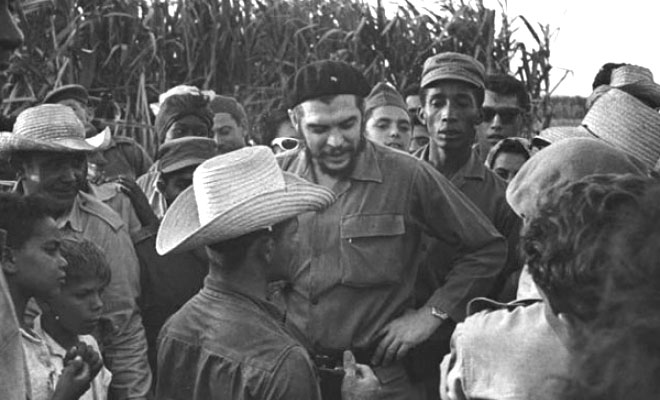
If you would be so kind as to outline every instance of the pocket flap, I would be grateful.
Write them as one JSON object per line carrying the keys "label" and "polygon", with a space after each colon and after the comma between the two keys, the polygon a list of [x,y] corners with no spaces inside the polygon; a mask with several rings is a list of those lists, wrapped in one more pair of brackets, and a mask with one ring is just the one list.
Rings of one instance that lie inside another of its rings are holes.
{"label": "pocket flap", "polygon": [[405,233],[405,225],[403,215],[398,214],[365,215],[359,214],[357,215],[351,215],[342,217],[341,224],[341,238],[346,239],[358,237],[367,237],[390,236],[400,235]]}

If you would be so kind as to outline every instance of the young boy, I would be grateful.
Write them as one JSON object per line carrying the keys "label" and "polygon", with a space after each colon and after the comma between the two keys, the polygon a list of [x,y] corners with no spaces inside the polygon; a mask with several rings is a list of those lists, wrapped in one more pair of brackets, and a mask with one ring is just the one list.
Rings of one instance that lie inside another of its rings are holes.
{"label": "young boy", "polygon": [[[32,298],[43,299],[59,295],[66,276],[64,270],[66,262],[60,254],[61,235],[52,217],[48,216],[46,206],[43,200],[32,196],[22,196],[11,193],[0,193],[0,229],[7,232],[7,239],[2,251],[2,268],[15,313],[19,317],[17,322],[12,316],[0,322],[4,325],[18,323],[23,337],[28,333],[33,334],[32,327],[27,324],[23,317],[28,301]],[[46,388],[45,393],[38,393],[37,384],[30,378],[30,398],[34,400],[45,399],[51,400],[78,399],[87,389],[102,365],[98,353],[80,342],[71,347],[62,360],[61,376],[58,382],[52,382],[52,386]],[[25,369],[31,373],[29,358],[27,354]]]}
{"label": "young boy", "polygon": [[[45,384],[51,379],[57,380],[62,369],[62,362],[67,349],[81,342],[99,353],[97,341],[92,335],[98,328],[103,306],[101,294],[110,281],[111,275],[110,269],[104,255],[98,247],[88,240],[78,241],[64,238],[61,245],[62,254],[68,263],[66,283],[62,287],[59,294],[39,302],[44,313],[35,320],[33,332],[37,335],[26,338],[26,353],[41,355],[37,364],[32,366],[30,374],[34,377],[32,386]],[[111,373],[104,366],[91,384],[91,388],[79,399],[84,400],[106,400],[111,379]]]}

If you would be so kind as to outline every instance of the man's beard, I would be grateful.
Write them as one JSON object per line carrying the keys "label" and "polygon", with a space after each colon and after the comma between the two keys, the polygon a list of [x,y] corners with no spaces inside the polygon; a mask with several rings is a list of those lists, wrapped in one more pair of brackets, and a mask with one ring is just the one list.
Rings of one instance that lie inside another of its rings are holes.
{"label": "man's beard", "polygon": [[319,157],[314,157],[311,153],[307,145],[305,149],[308,159],[316,158],[318,167],[323,174],[340,179],[349,176],[353,171],[357,162],[358,157],[365,147],[366,143],[366,139],[364,135],[361,135],[357,146],[351,145],[345,146],[340,150],[343,152],[349,151],[350,153],[349,163],[344,167],[340,169],[330,169],[322,160],[322,155]]}

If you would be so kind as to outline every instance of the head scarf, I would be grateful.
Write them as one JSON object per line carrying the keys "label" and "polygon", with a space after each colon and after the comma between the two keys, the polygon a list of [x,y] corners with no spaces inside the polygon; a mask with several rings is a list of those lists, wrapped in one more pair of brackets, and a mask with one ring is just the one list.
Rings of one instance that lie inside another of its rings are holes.
{"label": "head scarf", "polygon": [[155,122],[155,128],[159,143],[163,143],[167,132],[174,123],[183,118],[191,115],[197,117],[207,125],[210,131],[213,121],[213,116],[208,107],[208,98],[200,92],[185,92],[171,95],[165,98],[160,106]]}

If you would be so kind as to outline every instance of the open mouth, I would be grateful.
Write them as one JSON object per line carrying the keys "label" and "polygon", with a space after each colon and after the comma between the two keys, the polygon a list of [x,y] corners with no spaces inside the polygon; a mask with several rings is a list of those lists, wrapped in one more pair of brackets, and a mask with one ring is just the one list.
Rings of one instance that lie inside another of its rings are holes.
{"label": "open mouth", "polygon": [[390,143],[386,143],[387,148],[388,147],[395,148],[401,150],[403,150],[403,146],[400,143],[396,142],[392,142]]}

